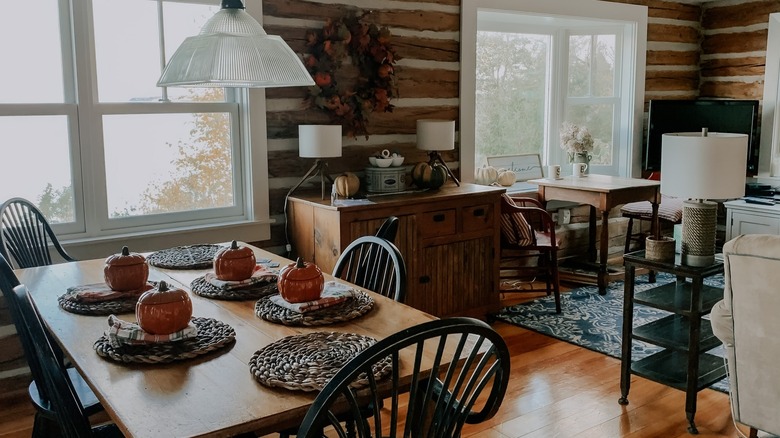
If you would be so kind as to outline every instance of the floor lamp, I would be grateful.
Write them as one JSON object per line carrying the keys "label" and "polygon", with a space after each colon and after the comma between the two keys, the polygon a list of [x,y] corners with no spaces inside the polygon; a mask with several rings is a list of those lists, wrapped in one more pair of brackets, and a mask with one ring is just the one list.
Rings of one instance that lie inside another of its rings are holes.
{"label": "floor lamp", "polygon": [[454,150],[455,121],[430,119],[419,119],[416,124],[417,140],[417,149],[428,151],[429,155],[429,164],[433,165],[437,161],[445,168],[450,178],[459,186],[459,182],[442,158],[439,151],[444,150]]}
{"label": "floor lamp", "polygon": [[744,196],[746,173],[747,149],[747,134],[709,133],[705,127],[701,133],[671,133],[662,135],[661,194],[688,199],[683,204],[681,255],[681,264],[697,267],[709,266],[714,263],[715,246],[717,222],[717,204],[706,199],[732,199]]}
{"label": "floor lamp", "polygon": [[328,173],[328,166],[327,161],[323,158],[337,157],[341,157],[342,147],[342,127],[339,125],[299,125],[299,156],[302,158],[317,158],[314,164],[303,177],[289,192],[288,196],[309,179],[318,175],[320,176],[322,200],[326,199],[325,181],[334,182]]}

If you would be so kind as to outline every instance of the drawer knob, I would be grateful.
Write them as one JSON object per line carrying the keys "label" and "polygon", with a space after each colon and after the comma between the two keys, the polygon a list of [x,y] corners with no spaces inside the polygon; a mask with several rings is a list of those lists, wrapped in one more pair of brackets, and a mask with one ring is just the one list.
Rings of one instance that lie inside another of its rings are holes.
{"label": "drawer knob", "polygon": [[474,209],[473,214],[476,218],[477,217],[485,216],[485,210],[484,208]]}
{"label": "drawer knob", "polygon": [[419,283],[421,284],[425,284],[430,282],[431,280],[430,276],[424,275],[426,276],[421,276],[419,279]]}
{"label": "drawer knob", "polygon": [[445,219],[445,215],[443,214],[437,214],[433,216],[433,221],[436,222],[443,222]]}

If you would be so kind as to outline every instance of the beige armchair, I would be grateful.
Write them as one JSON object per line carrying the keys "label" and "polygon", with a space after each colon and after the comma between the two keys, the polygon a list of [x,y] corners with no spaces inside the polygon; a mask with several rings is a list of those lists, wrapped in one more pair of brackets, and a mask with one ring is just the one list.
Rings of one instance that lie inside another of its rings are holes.
{"label": "beige armchair", "polygon": [[780,360],[780,235],[742,235],[726,243],[723,248],[725,275],[724,299],[714,305],[711,316],[713,331],[726,347],[728,369],[730,377],[730,393],[732,413],[735,420],[752,428],[750,433],[754,438],[759,430],[780,436],[780,416],[777,411],[780,404],[780,375],[777,371]]}

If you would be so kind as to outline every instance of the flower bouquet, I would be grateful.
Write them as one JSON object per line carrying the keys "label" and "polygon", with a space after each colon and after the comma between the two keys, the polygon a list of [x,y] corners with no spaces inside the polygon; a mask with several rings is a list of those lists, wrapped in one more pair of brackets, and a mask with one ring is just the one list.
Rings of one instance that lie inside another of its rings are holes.
{"label": "flower bouquet", "polygon": [[570,122],[563,122],[560,132],[560,147],[567,152],[570,162],[574,162],[575,156],[580,155],[585,158],[585,162],[589,162],[592,157],[589,153],[594,149],[594,142],[592,136],[586,127],[581,127]]}

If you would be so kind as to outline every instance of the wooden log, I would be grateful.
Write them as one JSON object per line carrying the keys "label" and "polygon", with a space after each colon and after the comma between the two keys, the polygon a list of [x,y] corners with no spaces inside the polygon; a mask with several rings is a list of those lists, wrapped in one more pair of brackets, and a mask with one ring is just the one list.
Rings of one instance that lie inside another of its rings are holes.
{"label": "wooden log", "polygon": [[730,98],[739,99],[763,99],[763,81],[751,82],[704,81],[700,88],[700,97],[707,97]]}
{"label": "wooden log", "polygon": [[763,76],[765,72],[765,57],[750,57],[746,58],[730,58],[710,59],[701,63],[701,77],[707,77],[747,76]]}
{"label": "wooden log", "polygon": [[663,65],[668,65],[683,66],[683,65],[698,66],[700,55],[698,51],[682,51],[660,50],[648,50],[646,56],[646,63],[648,66]]}
{"label": "wooden log", "polygon": [[648,7],[648,17],[674,19],[699,22],[701,11],[700,5],[679,3],[674,1],[652,0],[606,0],[608,1],[646,6]]}
{"label": "wooden log", "polygon": [[365,18],[367,22],[379,24],[390,27],[395,27],[414,30],[441,31],[459,32],[460,18],[459,13],[450,13],[433,10],[411,10],[377,9],[367,10],[352,6],[321,3],[302,0],[264,0],[263,16],[317,20],[342,18],[352,13],[359,15],[366,13]]}
{"label": "wooden log", "polygon": [[[422,106],[420,107],[397,107],[391,112],[370,114],[368,125],[369,134],[414,134],[416,130],[416,120],[426,118],[457,120],[459,111],[458,106]],[[319,109],[308,109],[310,110],[267,112],[268,138],[296,138],[299,124],[327,124],[332,123],[329,114]]]}
{"label": "wooden log", "polygon": [[701,45],[703,54],[713,54],[738,53],[756,51],[765,51],[767,40],[767,29],[748,32],[740,32],[705,35]]}
{"label": "wooden log", "polygon": [[700,38],[700,31],[694,27],[682,25],[678,25],[654,23],[648,23],[647,37],[649,41],[664,42],[689,43],[698,43]]}
{"label": "wooden log", "polygon": [[645,87],[646,91],[664,91],[687,90],[697,90],[699,81],[698,71],[646,71]]}

